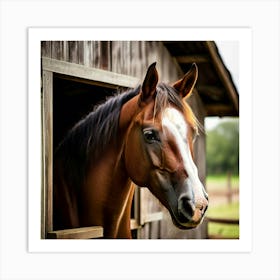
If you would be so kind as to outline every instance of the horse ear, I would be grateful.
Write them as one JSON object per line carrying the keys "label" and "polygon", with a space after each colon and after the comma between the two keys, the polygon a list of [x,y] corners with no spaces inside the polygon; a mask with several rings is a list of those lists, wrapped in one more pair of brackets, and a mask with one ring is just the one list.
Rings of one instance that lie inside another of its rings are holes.
{"label": "horse ear", "polygon": [[155,62],[149,66],[144,80],[142,86],[141,94],[140,99],[141,97],[141,102],[147,103],[152,98],[153,98],[156,91],[156,87],[158,82],[158,73],[156,69],[156,62]]}
{"label": "horse ear", "polygon": [[184,77],[173,84],[173,86],[179,93],[182,98],[189,96],[190,96],[197,80],[198,74],[198,69],[196,64],[194,63],[193,63],[190,69],[184,76]]}

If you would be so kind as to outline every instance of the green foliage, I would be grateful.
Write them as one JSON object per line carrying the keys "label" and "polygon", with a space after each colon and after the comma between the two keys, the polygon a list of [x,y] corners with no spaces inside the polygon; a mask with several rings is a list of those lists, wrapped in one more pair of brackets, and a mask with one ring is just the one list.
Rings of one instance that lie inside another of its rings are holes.
{"label": "green foliage", "polygon": [[[208,217],[217,218],[226,218],[239,219],[239,202],[233,202],[235,203],[221,205],[210,207],[207,211],[207,215]],[[208,234],[211,235],[217,236],[221,236],[224,238],[239,238],[239,225],[222,224],[209,222],[208,227]]]}
{"label": "green foliage", "polygon": [[235,174],[239,174],[239,122],[238,118],[233,120],[227,121],[222,122],[213,129],[207,132],[206,148],[206,152],[207,174],[219,174],[229,172],[229,171]]}

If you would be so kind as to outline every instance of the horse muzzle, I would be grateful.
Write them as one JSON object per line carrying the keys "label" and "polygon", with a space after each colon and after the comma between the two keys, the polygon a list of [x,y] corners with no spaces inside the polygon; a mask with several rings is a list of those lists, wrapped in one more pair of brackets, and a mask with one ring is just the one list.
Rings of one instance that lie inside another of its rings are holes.
{"label": "horse muzzle", "polygon": [[208,197],[206,197],[206,196],[195,201],[194,200],[189,198],[188,195],[182,195],[178,200],[178,213],[177,222],[184,227],[195,227],[199,224],[200,224],[208,207]]}
{"label": "horse muzzle", "polygon": [[189,179],[178,180],[174,183],[175,179],[170,185],[170,181],[165,178],[162,173],[158,173],[157,179],[161,186],[161,193],[155,192],[159,188],[150,189],[154,194],[161,201],[164,206],[168,209],[172,219],[175,226],[181,229],[189,229],[194,228],[199,225],[202,221],[208,207],[208,195],[205,190],[201,182],[198,179],[195,184],[191,183]]}

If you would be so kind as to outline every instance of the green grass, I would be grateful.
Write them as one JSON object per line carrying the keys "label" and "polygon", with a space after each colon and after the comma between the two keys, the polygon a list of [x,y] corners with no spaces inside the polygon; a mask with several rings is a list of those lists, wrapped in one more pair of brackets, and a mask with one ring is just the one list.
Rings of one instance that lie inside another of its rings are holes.
{"label": "green grass", "polygon": [[[217,218],[222,218],[239,219],[239,202],[235,202],[230,204],[225,204],[214,206],[209,206],[209,208],[207,211],[207,215],[208,217]],[[208,227],[208,231],[209,235],[221,236],[223,238],[239,238],[239,225],[228,225],[209,222]]]}
{"label": "green grass", "polygon": [[216,218],[225,218],[238,219],[239,217],[239,202],[234,202],[230,204],[223,204],[215,206],[211,206],[211,203],[207,211],[208,216]]}
{"label": "green grass", "polygon": [[209,223],[208,226],[208,232],[209,236],[219,236],[220,239],[238,239],[239,237],[239,226],[237,225],[227,225],[215,223]]}
{"label": "green grass", "polygon": [[[224,175],[208,175],[206,178],[206,183],[207,189],[208,191],[215,190],[222,190],[227,188],[228,179],[226,174],[222,174]],[[231,181],[232,189],[236,189],[239,188],[239,176],[237,175],[232,175],[231,177]]]}
{"label": "green grass", "polygon": [[[216,192],[221,193],[225,192],[225,196],[228,189],[228,178],[226,174],[222,175],[208,175],[206,179],[206,185],[210,200],[209,207],[207,211],[207,216],[213,218],[218,218],[239,219],[239,202],[235,201],[229,204],[225,202],[225,199],[220,200],[220,196],[216,196]],[[231,225],[209,222],[208,227],[208,231],[209,235],[218,236],[222,238],[239,238],[239,225]],[[231,175],[231,187],[233,191],[239,188],[239,175]]]}

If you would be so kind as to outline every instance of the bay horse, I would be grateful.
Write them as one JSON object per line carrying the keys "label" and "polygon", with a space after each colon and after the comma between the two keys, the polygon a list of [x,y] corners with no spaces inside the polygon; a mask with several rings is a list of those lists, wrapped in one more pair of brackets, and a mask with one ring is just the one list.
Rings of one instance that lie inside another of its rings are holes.
{"label": "bay horse", "polygon": [[198,123],[190,107],[185,101],[191,94],[197,79],[198,71],[196,64],[179,80],[171,86],[164,83],[158,83],[158,75],[155,62],[148,68],[142,85],[110,98],[104,103],[98,106],[83,119],[76,124],[58,146],[54,154],[54,176],[53,180],[54,190],[54,205],[53,215],[54,230],[98,225],[104,228],[104,238],[131,238],[130,221],[130,213],[134,190],[134,183],[141,187],[147,187],[169,211],[174,224],[181,229],[188,229],[196,227],[202,220],[208,205],[208,196],[198,176],[198,171],[193,159],[193,138],[198,129]]}

